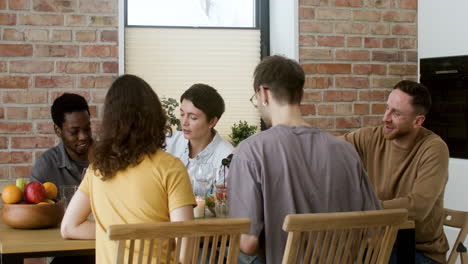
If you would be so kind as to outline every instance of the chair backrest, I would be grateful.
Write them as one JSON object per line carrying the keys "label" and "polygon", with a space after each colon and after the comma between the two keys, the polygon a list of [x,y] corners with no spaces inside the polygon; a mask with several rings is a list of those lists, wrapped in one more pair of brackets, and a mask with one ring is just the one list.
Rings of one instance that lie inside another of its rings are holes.
{"label": "chair backrest", "polygon": [[219,263],[224,263],[226,249],[228,248],[228,252],[226,257],[227,263],[237,263],[237,259],[239,251],[240,235],[246,233],[250,230],[250,220],[239,218],[237,219],[207,219],[179,222],[167,222],[134,224],[112,225],[108,228],[107,234],[109,239],[117,242],[115,259],[114,264],[129,263],[179,263],[179,259],[183,256],[183,263],[196,263],[200,256],[200,263],[215,263],[217,258]]}
{"label": "chair backrest", "polygon": [[286,216],[283,226],[283,230],[289,232],[282,263],[367,263],[388,263],[389,258],[398,232],[399,226],[406,222],[408,213],[406,209],[387,209],[385,210],[327,213],[305,214],[298,214]]}
{"label": "chair backrest", "polygon": [[[468,263],[468,259],[466,249],[466,245],[463,244],[467,236],[468,232],[468,212],[454,210],[445,208],[444,211],[445,214],[444,225],[460,229],[459,233],[454,244],[452,249],[449,254],[447,264],[455,264],[459,253],[462,263]],[[465,247],[465,251],[463,253],[463,247]]]}

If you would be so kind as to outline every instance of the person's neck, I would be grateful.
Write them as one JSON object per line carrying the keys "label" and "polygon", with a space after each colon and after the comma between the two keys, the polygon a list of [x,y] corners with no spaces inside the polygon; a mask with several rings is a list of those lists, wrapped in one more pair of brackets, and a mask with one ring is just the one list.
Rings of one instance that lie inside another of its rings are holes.
{"label": "person's neck", "polygon": [[296,126],[311,126],[303,117],[300,108],[300,104],[289,105],[291,104],[282,104],[282,105],[274,103],[270,106],[271,110],[271,116],[272,126],[278,125],[282,125],[291,127]]}
{"label": "person's neck", "polygon": [[394,139],[393,142],[395,145],[399,147],[404,149],[408,149],[413,145],[418,134],[419,134],[420,128],[417,128],[411,133],[399,138]]}
{"label": "person's neck", "polygon": [[193,139],[189,141],[189,157],[192,158],[196,157],[199,153],[203,151],[211,142],[213,139],[215,135],[216,134],[212,131],[204,137],[199,139]]}
{"label": "person's neck", "polygon": [[88,161],[88,153],[79,155],[75,153],[70,153],[66,148],[66,151],[69,156],[71,160],[76,161]]}

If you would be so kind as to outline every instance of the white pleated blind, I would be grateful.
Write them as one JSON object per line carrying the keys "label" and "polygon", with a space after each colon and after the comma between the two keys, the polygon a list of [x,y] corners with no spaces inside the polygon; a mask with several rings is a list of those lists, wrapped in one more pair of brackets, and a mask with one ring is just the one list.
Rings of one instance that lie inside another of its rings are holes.
{"label": "white pleated blind", "polygon": [[125,72],[139,76],[146,80],[153,88],[160,98],[165,97],[172,97],[178,101],[183,92],[195,83],[204,83],[216,88],[225,101],[226,110],[216,128],[224,138],[228,139],[232,125],[240,120],[245,120],[250,124],[259,126],[259,116],[256,110],[249,101],[253,93],[252,76],[255,67],[260,59],[260,31],[255,29],[250,30],[240,29],[208,29],[164,28],[146,28],[126,27],[125,32]]}

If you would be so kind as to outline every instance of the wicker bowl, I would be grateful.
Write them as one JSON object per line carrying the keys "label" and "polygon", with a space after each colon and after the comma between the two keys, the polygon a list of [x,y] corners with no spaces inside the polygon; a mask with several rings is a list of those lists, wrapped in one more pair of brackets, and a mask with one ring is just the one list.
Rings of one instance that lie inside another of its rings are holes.
{"label": "wicker bowl", "polygon": [[64,214],[65,209],[64,205],[62,201],[58,201],[57,203],[51,204],[4,204],[2,211],[2,219],[5,224],[9,226],[14,228],[27,229],[36,229],[54,227],[58,226],[60,224]]}

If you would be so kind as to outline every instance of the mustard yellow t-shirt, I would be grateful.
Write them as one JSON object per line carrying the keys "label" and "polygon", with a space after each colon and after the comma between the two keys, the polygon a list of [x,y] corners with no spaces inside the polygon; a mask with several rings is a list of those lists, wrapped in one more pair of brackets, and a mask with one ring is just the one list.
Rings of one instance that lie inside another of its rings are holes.
{"label": "mustard yellow t-shirt", "polygon": [[196,204],[187,170],[180,160],[162,150],[158,151],[150,157],[145,157],[143,161],[138,165],[119,172],[111,179],[102,181],[96,171],[93,170],[91,165],[78,189],[90,198],[92,210],[96,223],[96,264],[113,263],[115,252],[115,243],[107,239],[106,233],[109,225],[119,224],[170,221],[170,211],[183,206]]}

